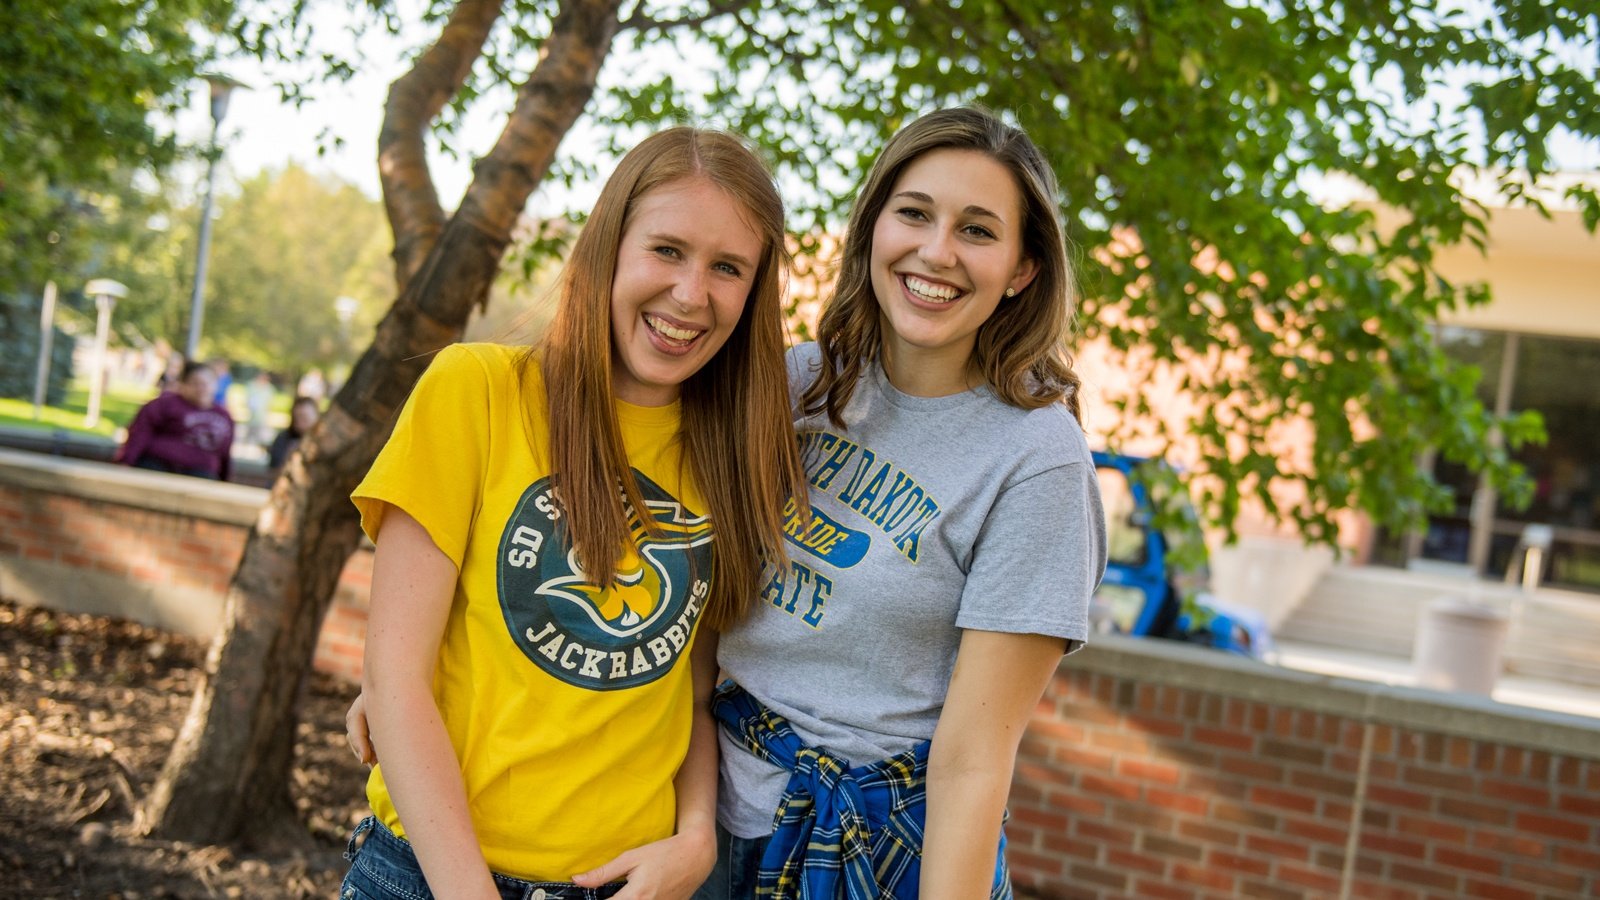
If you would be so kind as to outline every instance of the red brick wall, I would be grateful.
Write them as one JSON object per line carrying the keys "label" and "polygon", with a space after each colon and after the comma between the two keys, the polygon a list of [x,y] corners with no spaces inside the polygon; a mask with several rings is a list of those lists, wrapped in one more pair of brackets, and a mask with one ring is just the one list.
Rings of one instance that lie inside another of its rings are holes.
{"label": "red brick wall", "polygon": [[1042,702],[1019,755],[1008,830],[1016,882],[1026,896],[1155,898],[1340,896],[1352,831],[1355,849],[1349,896],[1378,899],[1600,897],[1600,721],[1589,754],[1554,753],[1501,740],[1477,739],[1177,685],[1076,669],[1070,657]]}
{"label": "red brick wall", "polygon": [[373,555],[371,547],[363,547],[347,562],[332,602],[324,620],[314,663],[317,669],[358,682],[361,678]]}
{"label": "red brick wall", "polygon": [[[74,571],[98,572],[133,585],[186,589],[214,598],[218,609],[241,554],[248,526],[234,522],[219,522],[172,512],[143,508],[10,484],[0,484],[0,562],[6,557],[22,558],[38,566],[59,567],[63,583],[70,584]],[[357,680],[360,676],[371,568],[371,549],[362,549],[347,562],[320,636],[314,664],[318,670]],[[70,598],[61,598],[63,608],[74,608]]]}
{"label": "red brick wall", "polygon": [[0,484],[0,555],[18,555],[33,561],[93,571],[139,583],[162,584],[223,592],[242,549],[246,529],[240,526]]}

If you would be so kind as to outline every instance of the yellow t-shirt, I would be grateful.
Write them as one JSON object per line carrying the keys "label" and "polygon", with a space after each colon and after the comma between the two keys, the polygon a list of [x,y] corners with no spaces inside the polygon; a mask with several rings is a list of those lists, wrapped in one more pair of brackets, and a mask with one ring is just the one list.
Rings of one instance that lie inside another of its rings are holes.
{"label": "yellow t-shirt", "polygon": [[[687,749],[692,702],[688,657],[711,573],[711,529],[702,500],[680,462],[679,406],[648,408],[616,403],[629,461],[662,537],[652,539],[634,519],[635,546],[625,554],[614,589],[602,592],[589,583],[569,553],[562,511],[551,494],[545,393],[537,366],[527,366],[525,387],[517,377],[518,347],[455,345],[439,353],[405,405],[392,436],[353,496],[367,534],[375,539],[388,504],[402,508],[422,525],[460,572],[440,651],[433,691],[461,766],[477,838],[492,870],[531,880],[566,880],[630,848],[672,835],[675,821],[674,776]],[[405,834],[379,767],[370,774],[367,796],[377,817],[398,834]]]}

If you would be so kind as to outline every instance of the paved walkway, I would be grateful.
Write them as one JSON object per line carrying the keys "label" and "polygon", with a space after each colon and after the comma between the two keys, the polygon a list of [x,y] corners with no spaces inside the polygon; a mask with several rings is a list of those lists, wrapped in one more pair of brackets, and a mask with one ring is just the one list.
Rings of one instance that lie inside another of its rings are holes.
{"label": "paved walkway", "polygon": [[[1336,647],[1306,643],[1278,641],[1278,663],[1283,667],[1339,677],[1398,685],[1414,685],[1412,660]],[[1511,674],[1499,677],[1492,698],[1504,704],[1532,707],[1600,719],[1600,687]]]}

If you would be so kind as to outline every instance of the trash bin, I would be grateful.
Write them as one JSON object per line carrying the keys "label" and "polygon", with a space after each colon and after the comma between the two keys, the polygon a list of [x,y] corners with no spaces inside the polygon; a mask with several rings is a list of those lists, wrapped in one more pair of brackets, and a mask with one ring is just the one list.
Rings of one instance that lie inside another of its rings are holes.
{"label": "trash bin", "polygon": [[1441,597],[1430,602],[1424,610],[1415,641],[1413,660],[1417,685],[1428,688],[1491,695],[1501,669],[1502,655],[1508,628],[1508,614],[1495,608],[1456,597]]}

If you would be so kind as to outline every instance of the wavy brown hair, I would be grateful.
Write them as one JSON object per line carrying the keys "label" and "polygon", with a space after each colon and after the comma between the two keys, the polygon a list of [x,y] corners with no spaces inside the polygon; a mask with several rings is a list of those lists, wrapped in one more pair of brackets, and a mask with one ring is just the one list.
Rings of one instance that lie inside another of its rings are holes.
{"label": "wavy brown hair", "polygon": [[926,153],[943,149],[982,151],[1009,171],[1021,196],[1023,208],[1023,255],[1039,266],[1031,283],[1014,297],[1004,299],[977,333],[972,361],[991,388],[1006,404],[1030,410],[1063,401],[1075,417],[1080,416],[1078,375],[1073,370],[1069,350],[1076,302],[1073,274],[1066,254],[1055,175],[1041,153],[1022,130],[1008,125],[991,112],[976,108],[951,108],[930,113],[909,124],[891,138],[871,168],[850,215],[836,288],[820,316],[817,339],[824,362],[819,377],[806,389],[800,404],[809,415],[824,411],[838,428],[864,365],[880,356],[882,316],[871,282],[870,262],[874,227],[904,169]]}
{"label": "wavy brown hair", "polygon": [[[550,459],[561,501],[568,511],[568,532],[583,568],[601,588],[613,584],[616,564],[632,538],[625,508],[646,509],[629,465],[613,403],[611,315],[612,289],[621,238],[639,199],[679,179],[702,176],[742,205],[747,223],[760,232],[764,248],[741,317],[723,347],[680,386],[682,458],[707,504],[714,528],[712,586],[705,613],[711,625],[721,628],[742,616],[756,596],[763,561],[783,558],[783,508],[790,496],[804,509],[805,484],[790,414],[780,284],[786,269],[782,204],[768,170],[738,138],[719,132],[677,126],[647,138],[625,155],[603,188],[586,225],[575,242],[562,276],[559,307],[549,331],[524,360],[541,368],[549,405]],[[644,527],[654,532],[656,523],[642,515]]]}

